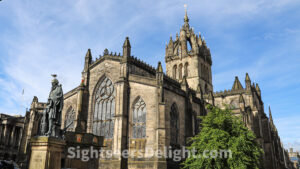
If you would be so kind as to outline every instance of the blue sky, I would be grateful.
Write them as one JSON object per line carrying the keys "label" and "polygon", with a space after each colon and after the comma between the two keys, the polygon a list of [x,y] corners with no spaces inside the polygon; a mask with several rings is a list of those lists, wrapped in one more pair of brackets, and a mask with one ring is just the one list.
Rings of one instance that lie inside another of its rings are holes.
{"label": "blue sky", "polygon": [[[249,73],[252,80],[260,85],[266,113],[268,105],[271,105],[274,120],[282,140],[287,148],[293,146],[300,150],[300,103],[299,99],[300,91],[300,21],[300,0],[294,0],[177,0],[138,0],[47,0],[24,0],[20,1],[2,0],[0,4],[0,112],[11,114],[24,114],[25,107],[29,108],[33,96],[37,96],[41,102],[46,100],[50,87],[51,74],[56,73],[65,91],[69,91],[80,83],[81,74],[85,53],[90,47],[94,58],[102,54],[105,48],[117,53],[121,52],[123,42],[126,36],[130,37],[133,55],[146,61],[155,67],[158,61],[164,62],[165,45],[171,35],[175,36],[183,22],[184,10],[183,5],[187,2],[190,24],[196,32],[201,32],[211,50],[213,62],[213,78],[214,90],[218,91],[231,88],[235,76],[238,76],[243,84],[245,73]],[[22,99],[22,89],[26,90]]]}

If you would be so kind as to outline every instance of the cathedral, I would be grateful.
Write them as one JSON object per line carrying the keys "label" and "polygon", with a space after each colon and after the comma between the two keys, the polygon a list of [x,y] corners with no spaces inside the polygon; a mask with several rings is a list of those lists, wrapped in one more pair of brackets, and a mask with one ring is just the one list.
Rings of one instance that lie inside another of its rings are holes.
{"label": "cathedral", "polygon": [[[69,126],[68,131],[80,133],[91,133],[95,135],[104,137],[103,149],[118,152],[125,150],[133,151],[138,150],[142,152],[142,157],[123,158],[120,153],[113,154],[113,158],[99,158],[99,169],[120,169],[127,168],[134,169],[138,168],[151,169],[175,169],[180,167],[180,163],[168,158],[155,158],[151,152],[145,151],[148,149],[164,151],[164,147],[171,147],[176,150],[188,144],[188,139],[196,135],[201,130],[199,117],[207,114],[206,105],[211,105],[223,108],[227,104],[237,116],[241,116],[246,126],[255,133],[256,137],[264,152],[261,162],[261,168],[270,169],[282,169],[289,168],[290,163],[288,155],[281,142],[276,127],[273,122],[271,109],[268,117],[265,112],[259,85],[252,82],[249,74],[245,75],[244,87],[237,76],[234,80],[232,89],[214,93],[212,79],[212,56],[205,40],[190,27],[188,15],[184,14],[184,22],[178,35],[170,38],[165,50],[165,60],[166,66],[165,71],[160,61],[155,68],[150,65],[131,55],[131,45],[128,37],[124,40],[122,54],[116,54],[105,49],[102,56],[94,59],[89,48],[84,58],[84,64],[81,83],[72,90],[64,94],[64,106],[62,114],[62,127]],[[41,112],[45,107],[45,103],[40,103],[36,96],[26,116],[29,122],[24,128],[25,132],[23,146],[29,144],[29,139],[38,133],[38,122],[41,116]],[[70,162],[65,161],[66,168],[77,168]],[[21,151],[25,153],[29,150],[24,147]]]}

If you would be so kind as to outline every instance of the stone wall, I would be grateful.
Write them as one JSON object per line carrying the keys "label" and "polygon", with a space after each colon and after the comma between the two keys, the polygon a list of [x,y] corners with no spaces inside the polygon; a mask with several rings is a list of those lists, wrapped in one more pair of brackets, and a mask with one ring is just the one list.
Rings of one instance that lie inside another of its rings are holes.
{"label": "stone wall", "polygon": [[0,160],[11,160],[18,161],[19,159],[18,154],[19,156],[19,151],[21,146],[21,142],[25,123],[25,118],[21,116],[12,116],[4,114],[0,114]]}

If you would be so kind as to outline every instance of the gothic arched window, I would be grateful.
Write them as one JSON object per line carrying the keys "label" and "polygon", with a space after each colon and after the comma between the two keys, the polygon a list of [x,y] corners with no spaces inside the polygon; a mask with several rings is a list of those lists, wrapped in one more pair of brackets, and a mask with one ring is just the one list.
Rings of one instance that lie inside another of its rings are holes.
{"label": "gothic arched window", "polygon": [[178,69],[179,75],[179,79],[182,79],[182,69],[183,67],[181,63],[179,66],[179,71]]}
{"label": "gothic arched window", "polygon": [[146,113],[147,113],[146,109],[146,105],[142,98],[138,97],[136,100],[135,104],[133,105],[132,128],[132,137],[135,138],[145,138],[146,136]]}
{"label": "gothic arched window", "polygon": [[93,127],[93,134],[100,136],[105,136],[105,138],[113,138],[114,126],[115,105],[115,91],[114,86],[111,80],[106,77],[104,77],[102,81],[97,85],[96,90],[94,97],[95,102],[94,106]]}
{"label": "gothic arched window", "polygon": [[65,127],[69,127],[67,129],[67,131],[73,131],[74,127],[75,114],[75,110],[71,107],[73,106],[69,107],[65,116]]}
{"label": "gothic arched window", "polygon": [[184,76],[188,77],[188,63],[185,63],[184,70]]}
{"label": "gothic arched window", "polygon": [[174,102],[173,105],[171,107],[170,117],[170,121],[171,129],[170,127],[171,139],[171,144],[178,144],[179,142],[179,115],[177,106]]}
{"label": "gothic arched window", "polygon": [[177,71],[177,65],[174,65],[173,68],[173,78],[176,79]]}

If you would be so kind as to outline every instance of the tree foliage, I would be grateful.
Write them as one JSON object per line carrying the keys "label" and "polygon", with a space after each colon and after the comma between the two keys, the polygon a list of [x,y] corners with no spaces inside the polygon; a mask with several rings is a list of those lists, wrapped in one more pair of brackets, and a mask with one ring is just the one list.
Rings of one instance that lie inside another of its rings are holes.
{"label": "tree foliage", "polygon": [[[191,139],[191,145],[187,148],[190,150],[196,150],[196,156],[189,156],[183,163],[184,168],[193,169],[258,169],[259,167],[260,157],[263,151],[262,150],[255,140],[255,134],[247,128],[242,121],[241,118],[236,116],[227,108],[224,110],[215,107],[209,106],[208,108],[209,112],[207,116],[202,117],[202,127],[201,132]],[[217,158],[212,158],[209,153],[214,151],[220,152]],[[231,156],[226,157],[222,154],[222,150],[227,150],[231,152]]]}

